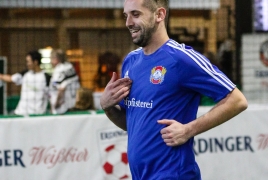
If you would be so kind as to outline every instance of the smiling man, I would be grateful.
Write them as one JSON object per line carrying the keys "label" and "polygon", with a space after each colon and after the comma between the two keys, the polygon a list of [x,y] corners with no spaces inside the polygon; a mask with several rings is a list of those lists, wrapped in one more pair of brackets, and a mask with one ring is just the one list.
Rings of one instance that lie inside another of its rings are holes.
{"label": "smiling man", "polygon": [[[130,32],[134,44],[141,47],[129,53],[124,60],[122,67],[122,77],[118,79],[115,72],[106,87],[100,100],[101,106],[110,120],[119,127],[127,131],[128,135],[128,157],[133,180],[201,180],[201,174],[195,159],[193,148],[194,136],[213,128],[225,122],[238,114],[247,108],[247,102],[244,96],[226,76],[216,67],[211,64],[208,59],[190,47],[179,43],[169,38],[166,29],[169,9],[168,4],[168,0],[125,0],[124,7],[124,14],[126,21],[126,25]],[[200,117],[196,118],[201,95],[203,95],[213,98],[217,103],[210,111]]]}

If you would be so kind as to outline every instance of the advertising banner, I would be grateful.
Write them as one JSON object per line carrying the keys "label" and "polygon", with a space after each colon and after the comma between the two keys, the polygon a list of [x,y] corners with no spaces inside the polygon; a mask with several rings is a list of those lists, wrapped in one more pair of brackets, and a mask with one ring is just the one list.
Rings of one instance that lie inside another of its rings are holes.
{"label": "advertising banner", "polygon": [[[195,137],[195,141],[194,150],[196,155],[196,159],[201,171],[202,179],[207,180],[264,180],[268,179],[268,162],[266,157],[268,157],[268,118],[267,114],[268,110],[268,106],[250,105],[248,109],[229,121],[217,127]],[[203,108],[198,113],[202,114],[206,112]]]}
{"label": "advertising banner", "polygon": [[[14,118],[3,118],[0,122],[0,169],[1,179],[8,180],[17,180],[19,179],[32,180],[106,180],[131,179],[127,157],[126,146],[127,148],[127,133],[120,129],[110,122],[104,114],[68,115],[34,117]],[[235,180],[239,179],[248,180],[256,179],[261,180],[267,180],[268,176],[268,162],[266,157],[268,157],[268,120],[267,115],[268,107],[258,106],[250,106],[252,107],[226,123],[218,127],[208,131],[195,137],[194,151],[196,155],[196,159],[201,169],[202,179],[207,180]],[[200,116],[211,108],[200,108],[198,115]]]}
{"label": "advertising banner", "polygon": [[126,153],[126,148],[127,136],[126,132],[119,129],[113,124],[103,115],[72,115],[68,116],[52,116],[44,117],[13,119],[0,120],[0,169],[1,179],[6,180],[96,180],[128,178],[130,175]]}

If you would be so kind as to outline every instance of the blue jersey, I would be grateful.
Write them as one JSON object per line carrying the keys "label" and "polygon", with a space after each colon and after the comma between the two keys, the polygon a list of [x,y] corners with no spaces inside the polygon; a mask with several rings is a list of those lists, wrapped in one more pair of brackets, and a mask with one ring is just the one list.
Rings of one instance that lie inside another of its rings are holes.
{"label": "blue jersey", "polygon": [[129,95],[119,105],[126,110],[127,118],[128,144],[128,157],[133,180],[161,180],[165,179],[172,180],[201,180],[200,171],[196,162],[193,149],[193,138],[189,139],[185,144],[174,147],[167,146],[162,139],[160,131],[165,125],[158,124],[156,120],[167,119],[173,119],[183,124],[193,121],[196,117],[201,95],[204,95],[213,98],[216,102],[222,99],[236,87],[218,68],[214,66],[202,55],[195,51],[190,47],[178,43],[173,40],[169,40],[153,54],[149,55],[144,54],[142,48],[130,52],[123,62],[122,71],[122,77],[129,77],[132,81],[132,86]]}

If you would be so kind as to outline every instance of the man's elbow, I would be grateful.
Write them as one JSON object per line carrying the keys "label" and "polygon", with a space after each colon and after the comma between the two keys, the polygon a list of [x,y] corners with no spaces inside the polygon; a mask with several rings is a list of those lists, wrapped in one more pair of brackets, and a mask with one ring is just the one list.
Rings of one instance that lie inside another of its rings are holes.
{"label": "man's elbow", "polygon": [[231,104],[235,104],[235,107],[237,108],[235,108],[238,113],[239,113],[247,109],[248,105],[247,99],[246,98],[243,94],[239,89],[235,88],[231,93],[230,96],[232,100],[231,99]]}
{"label": "man's elbow", "polygon": [[243,95],[238,102],[237,100],[238,104],[238,108],[240,111],[241,112],[247,109],[248,105],[248,103],[245,97]]}

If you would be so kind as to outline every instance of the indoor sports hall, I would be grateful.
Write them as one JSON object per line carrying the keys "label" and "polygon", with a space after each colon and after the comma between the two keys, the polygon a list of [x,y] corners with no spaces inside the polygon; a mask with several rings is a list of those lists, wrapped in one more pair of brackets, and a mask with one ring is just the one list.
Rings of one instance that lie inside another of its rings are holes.
{"label": "indoor sports hall", "polygon": [[[114,125],[105,114],[100,104],[100,98],[114,71],[120,76],[123,62],[128,53],[139,48],[133,42],[124,17],[124,0],[0,0],[0,180],[132,180],[127,155],[127,147],[128,133]],[[268,180],[268,28],[268,0],[169,0],[170,11],[166,29],[170,38],[182,44],[190,46],[204,56],[230,79],[248,100],[248,108],[240,114],[219,126],[196,136],[193,149],[203,180]],[[207,96],[201,95],[197,118],[209,111],[217,103]]]}

